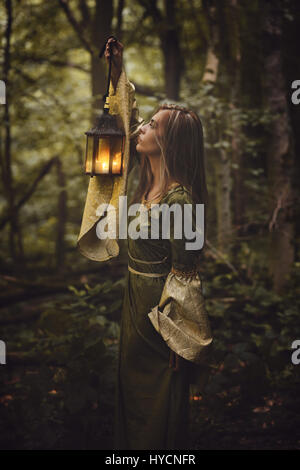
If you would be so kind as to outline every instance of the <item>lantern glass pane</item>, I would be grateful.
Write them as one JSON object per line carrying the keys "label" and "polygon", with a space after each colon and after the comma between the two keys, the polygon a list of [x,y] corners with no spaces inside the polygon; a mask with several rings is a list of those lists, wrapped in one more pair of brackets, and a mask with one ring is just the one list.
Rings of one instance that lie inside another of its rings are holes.
{"label": "lantern glass pane", "polygon": [[107,137],[101,137],[98,141],[96,148],[95,165],[95,173],[98,174],[108,174],[109,172],[110,150],[110,139]]}
{"label": "lantern glass pane", "polygon": [[111,146],[112,166],[112,173],[115,174],[122,174],[122,167],[123,147],[123,138],[121,137],[112,137],[111,140]]}
{"label": "lantern glass pane", "polygon": [[93,143],[94,139],[93,136],[87,136],[86,158],[86,162],[85,169],[86,173],[92,173],[93,155]]}

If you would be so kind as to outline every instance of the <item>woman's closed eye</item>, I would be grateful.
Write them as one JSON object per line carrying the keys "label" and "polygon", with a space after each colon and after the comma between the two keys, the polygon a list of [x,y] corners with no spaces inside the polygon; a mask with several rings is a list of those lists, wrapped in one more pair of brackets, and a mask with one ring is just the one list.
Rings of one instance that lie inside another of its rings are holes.
{"label": "woman's closed eye", "polygon": [[149,121],[144,124],[147,125],[152,128],[153,128],[153,124],[152,121]]}
{"label": "woman's closed eye", "polygon": [[150,124],[148,125],[152,128],[156,128],[156,122],[152,119],[151,119],[148,124]]}

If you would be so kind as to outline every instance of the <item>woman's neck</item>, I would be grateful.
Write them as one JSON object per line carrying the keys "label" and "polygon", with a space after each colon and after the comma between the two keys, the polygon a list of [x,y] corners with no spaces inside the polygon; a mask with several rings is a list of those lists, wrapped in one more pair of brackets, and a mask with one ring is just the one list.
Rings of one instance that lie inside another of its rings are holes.
{"label": "woman's neck", "polygon": [[[151,190],[156,189],[158,189],[159,190],[161,185],[160,174],[160,158],[149,158],[151,169],[153,176],[153,181],[152,183]],[[173,184],[177,183],[176,180],[172,179],[169,181],[169,185],[173,185]]]}
{"label": "woman's neck", "polygon": [[149,158],[151,169],[153,175],[153,179],[152,188],[158,188],[160,185],[160,158]]}

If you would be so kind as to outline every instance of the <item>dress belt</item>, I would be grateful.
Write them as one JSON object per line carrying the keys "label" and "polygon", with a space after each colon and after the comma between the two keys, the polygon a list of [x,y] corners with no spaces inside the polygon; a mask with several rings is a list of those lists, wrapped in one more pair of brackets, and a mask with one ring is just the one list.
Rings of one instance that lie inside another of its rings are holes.
{"label": "dress belt", "polygon": [[168,259],[168,256],[165,256],[162,260],[156,261],[150,261],[140,260],[136,258],[135,258],[131,255],[129,251],[128,250],[128,254],[130,258],[134,261],[145,264],[160,264],[164,262]]}
{"label": "dress belt", "polygon": [[136,274],[148,277],[160,277],[167,276],[169,273],[169,271],[165,273],[150,273],[140,272],[135,270],[128,265],[128,270],[135,274]]}
{"label": "dress belt", "polygon": [[[164,273],[151,273],[141,272],[134,269],[128,264],[128,270],[133,273],[136,274],[148,277],[160,277],[167,276],[169,273],[169,271]],[[150,261],[140,260],[132,256],[128,250],[128,254],[131,259],[136,262],[146,264],[160,264],[165,262],[168,258],[168,256],[165,256],[162,260],[156,261]]]}

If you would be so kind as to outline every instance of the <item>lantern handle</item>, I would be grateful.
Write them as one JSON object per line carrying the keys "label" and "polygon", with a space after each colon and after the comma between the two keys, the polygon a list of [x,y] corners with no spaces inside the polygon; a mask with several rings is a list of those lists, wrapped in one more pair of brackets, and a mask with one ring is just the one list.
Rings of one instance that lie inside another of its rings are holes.
{"label": "lantern handle", "polygon": [[106,40],[99,54],[99,56],[101,59],[105,51],[106,45],[109,39],[112,38],[115,40],[109,43],[109,50],[110,54],[109,55],[109,68],[108,77],[107,88],[106,92],[103,96],[104,106],[104,112],[107,113],[109,112],[109,88],[111,76],[112,53],[112,47],[114,42],[118,41],[116,37],[112,35],[106,39]]}

